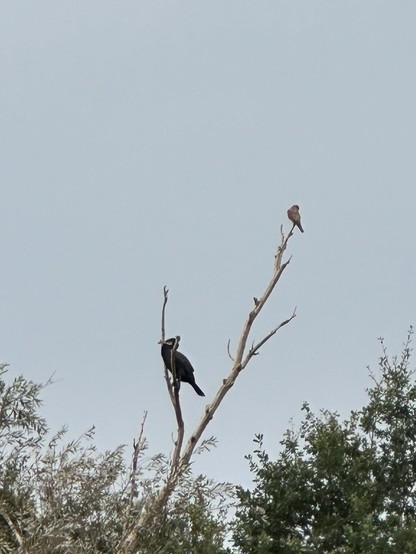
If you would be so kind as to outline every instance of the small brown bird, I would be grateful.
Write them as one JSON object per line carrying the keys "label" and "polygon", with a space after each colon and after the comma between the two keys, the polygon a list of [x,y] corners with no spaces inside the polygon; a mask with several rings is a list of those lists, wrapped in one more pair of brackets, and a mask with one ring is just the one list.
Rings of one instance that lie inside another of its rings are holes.
{"label": "small brown bird", "polygon": [[288,209],[287,213],[289,220],[293,223],[294,227],[296,225],[300,230],[303,234],[304,231],[301,224],[301,218],[299,212],[299,206],[297,205],[293,205],[292,207]]}

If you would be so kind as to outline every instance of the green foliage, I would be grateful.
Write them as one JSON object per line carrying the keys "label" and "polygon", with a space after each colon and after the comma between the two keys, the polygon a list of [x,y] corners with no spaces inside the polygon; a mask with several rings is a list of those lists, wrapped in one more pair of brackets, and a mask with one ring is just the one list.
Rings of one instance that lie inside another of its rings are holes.
{"label": "green foliage", "polygon": [[231,494],[231,489],[227,486],[215,484],[205,477],[200,476],[195,479],[189,473],[182,483],[180,489],[173,494],[164,513],[154,515],[152,528],[141,531],[141,548],[138,552],[145,552],[161,554],[187,553],[192,554],[226,554],[223,545],[227,528],[226,524],[227,504],[226,500]]}
{"label": "green foliage", "polygon": [[[103,453],[95,451],[93,428],[76,440],[68,440],[65,428],[51,437],[39,412],[42,387],[20,376],[8,381],[7,365],[0,365],[0,554],[100,554],[134,553],[122,547],[133,532],[138,539],[135,554],[226,554],[227,522],[232,493],[229,485],[216,483],[201,475],[195,476],[188,467],[165,501],[160,503],[160,494],[169,482],[172,461],[163,455],[147,456],[147,441],[141,435],[135,446],[132,464],[126,464],[123,446]],[[416,553],[416,388],[411,363],[410,332],[401,357],[388,358],[384,343],[378,375],[373,375],[366,405],[343,422],[337,413],[323,411],[316,415],[305,402],[303,408],[304,418],[298,430],[288,429],[281,442],[282,447],[276,462],[264,451],[261,434],[256,437],[256,449],[248,459],[255,478],[254,490],[237,489],[239,502],[233,527],[234,543],[240,554],[360,554]],[[201,444],[201,450],[212,446],[212,438]]]}
{"label": "green foliage", "polygon": [[253,456],[248,456],[250,467],[255,476],[255,487],[253,491],[238,489],[239,506],[234,527],[234,541],[242,554],[303,553],[338,554],[416,552],[416,387],[410,365],[412,329],[400,358],[389,358],[382,342],[383,354],[379,361],[380,375],[368,391],[368,404],[358,412],[352,412],[347,421],[340,421],[338,414],[324,411],[317,416],[304,404],[305,417],[298,431],[288,430],[281,442],[282,450],[276,461],[272,461],[264,450],[261,435],[256,436],[257,447]]}
{"label": "green foliage", "polygon": [[[65,442],[67,433],[65,427],[48,440],[46,423],[39,414],[41,386],[18,376],[8,384],[6,364],[0,368],[0,554],[14,553],[71,554],[118,554],[123,540],[134,528],[139,528],[140,542],[136,552],[142,554],[170,553],[221,554],[226,528],[224,521],[231,492],[230,486],[215,483],[202,476],[195,477],[188,471],[162,511],[158,509],[155,500],[166,482],[170,467],[169,459],[161,455],[146,457],[147,442],[141,437],[132,465],[126,465],[123,446],[103,453],[97,452],[93,443],[94,429],[90,430],[78,439]],[[145,513],[153,514],[146,528],[140,528],[141,516]]]}

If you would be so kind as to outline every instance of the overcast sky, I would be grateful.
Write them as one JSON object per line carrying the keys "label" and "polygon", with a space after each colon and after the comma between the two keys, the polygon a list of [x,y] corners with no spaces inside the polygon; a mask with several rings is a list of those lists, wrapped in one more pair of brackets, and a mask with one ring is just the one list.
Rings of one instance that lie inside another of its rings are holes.
{"label": "overcast sky", "polygon": [[295,233],[286,252],[293,258],[265,311],[255,323],[253,338],[258,340],[297,308],[297,317],[265,346],[229,393],[206,432],[219,438],[218,449],[197,459],[196,468],[217,479],[250,484],[250,474],[244,456],[252,450],[254,433],[263,432],[269,452],[277,452],[283,431],[301,416],[300,407],[306,399],[315,411],[326,407],[345,415],[365,402],[364,388],[370,384],[365,366],[376,367],[380,349],[376,338],[383,335],[392,354],[399,352],[410,324],[415,323],[416,83],[415,1],[242,1],[92,0],[8,2],[0,1],[1,213],[0,359],[11,364],[11,372],[43,383],[54,371],[56,383],[45,391],[43,412],[52,431],[69,424],[71,438],[95,424],[99,449],[133,443],[144,410],[149,412],[146,430],[151,452],[170,452],[176,425],[163,378],[163,368],[158,345],[163,284],[170,288],[167,316],[167,335],[181,335],[181,350],[192,360],[205,400],[184,384],[181,394],[186,427],[190,432],[230,369],[227,341],[234,347],[254,296],[259,296],[271,275],[281,223],[288,232],[287,207],[299,203],[305,234]]}

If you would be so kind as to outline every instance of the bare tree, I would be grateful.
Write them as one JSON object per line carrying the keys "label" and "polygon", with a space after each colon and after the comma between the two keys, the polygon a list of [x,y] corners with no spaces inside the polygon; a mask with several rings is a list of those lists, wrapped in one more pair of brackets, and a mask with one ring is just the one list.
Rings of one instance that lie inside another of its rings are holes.
{"label": "bare tree", "polygon": [[[184,445],[185,428],[180,404],[179,389],[175,373],[175,354],[181,337],[177,337],[171,355],[172,379],[165,365],[165,375],[169,396],[174,409],[178,429],[168,477],[164,486],[160,491],[156,499],[152,499],[152,509],[142,511],[136,525],[121,543],[119,552],[130,554],[138,551],[139,543],[140,529],[150,525],[153,515],[164,510],[181,477],[188,471],[190,462],[196,448],[205,443],[199,444],[202,435],[227,393],[234,384],[240,373],[249,363],[253,356],[257,355],[262,346],[284,326],[291,322],[296,315],[296,307],[290,316],[279,324],[259,341],[248,346],[251,330],[254,322],[266,303],[291,260],[291,256],[283,263],[283,256],[289,240],[293,234],[295,223],[286,237],[281,226],[280,230],[281,238],[276,250],[272,277],[260,297],[253,297],[254,305],[248,315],[241,332],[236,351],[235,357],[230,354],[230,342],[228,342],[228,354],[233,363],[230,372],[223,382],[212,401],[205,408],[200,420]],[[164,297],[162,310],[161,333],[162,342],[165,338],[165,323],[166,307],[168,300],[168,289],[164,286],[163,293]]]}

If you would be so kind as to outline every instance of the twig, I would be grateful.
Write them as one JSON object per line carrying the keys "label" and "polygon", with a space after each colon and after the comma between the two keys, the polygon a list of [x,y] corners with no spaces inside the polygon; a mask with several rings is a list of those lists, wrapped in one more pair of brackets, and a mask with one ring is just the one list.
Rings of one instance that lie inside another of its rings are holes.
{"label": "twig", "polygon": [[259,349],[282,327],[289,323],[292,319],[296,317],[296,307],[295,307],[291,316],[291,317],[287,319],[282,322],[275,328],[270,332],[260,341],[255,345],[253,344],[248,353],[244,359],[241,365],[241,369],[244,369],[247,365],[252,357],[257,354]]}
{"label": "twig", "polygon": [[50,385],[55,384],[56,382],[54,379],[54,377],[56,372],[55,370],[52,374],[42,386],[45,387],[49,386]]}
{"label": "twig", "polygon": [[227,345],[227,352],[230,359],[234,362],[234,358],[232,356],[230,352],[230,340],[229,338]]}
{"label": "twig", "polygon": [[161,330],[161,337],[162,341],[165,341],[165,313],[166,305],[168,301],[168,297],[169,289],[165,286],[164,285],[163,290],[164,300],[162,308]]}
{"label": "twig", "polygon": [[148,413],[149,412],[145,411],[141,422],[139,435],[137,440],[133,439],[133,449],[131,469],[129,477],[125,487],[124,486],[123,493],[129,486],[130,488],[129,500],[128,503],[126,516],[124,519],[125,524],[124,525],[123,532],[119,541],[119,545],[123,544],[127,537],[130,530],[129,527],[131,526],[130,517],[134,505],[134,501],[137,496],[137,479],[136,481],[137,474],[138,460],[140,453],[144,448],[146,444],[146,441],[144,437],[144,428]]}
{"label": "twig", "polygon": [[141,422],[140,431],[138,439],[133,441],[133,446],[132,467],[131,480],[133,483],[137,470],[137,462],[140,451],[142,450],[145,442],[143,437],[144,435],[144,428],[148,413],[149,412],[145,411]]}

